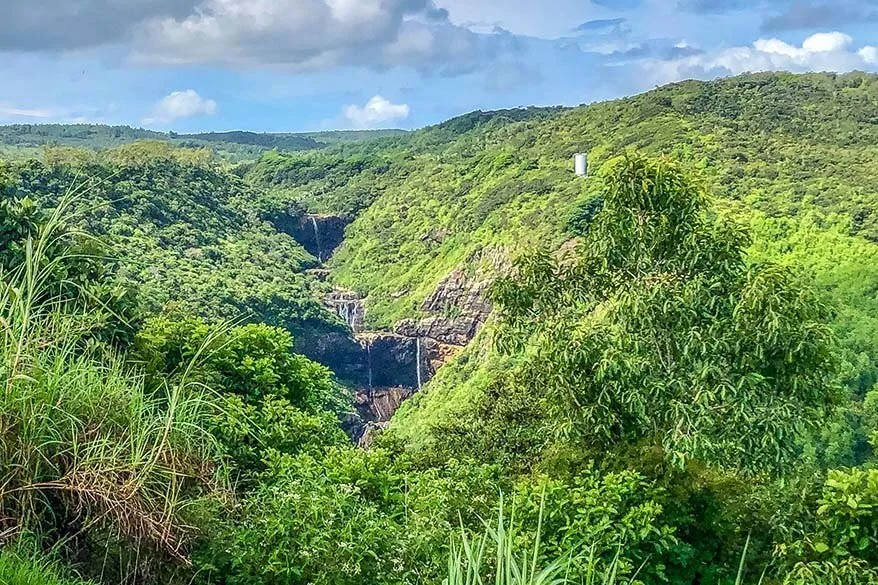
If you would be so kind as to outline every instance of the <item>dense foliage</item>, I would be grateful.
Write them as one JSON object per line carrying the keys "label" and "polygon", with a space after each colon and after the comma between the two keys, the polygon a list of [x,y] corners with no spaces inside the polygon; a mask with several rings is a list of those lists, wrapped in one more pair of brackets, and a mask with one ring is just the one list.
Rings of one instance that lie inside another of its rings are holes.
{"label": "dense foliage", "polygon": [[188,134],[167,133],[124,126],[109,126],[90,124],[72,124],[68,125],[52,124],[19,124],[0,127],[0,151],[16,159],[36,154],[43,147],[67,146],[97,150],[103,150],[145,140],[159,140],[178,147],[199,148],[208,148],[229,161],[253,160],[268,150],[299,151],[320,149],[332,144],[362,141],[405,132],[392,130],[295,133],[259,133],[238,131],[232,132]]}
{"label": "dense foliage", "polygon": [[[771,75],[677,84],[629,99],[583,107],[476,112],[421,131],[361,143],[361,135],[296,136],[229,133],[126,144],[138,131],[89,127],[20,127],[21,141],[86,145],[103,151],[48,147],[40,159],[0,164],[0,366],[4,388],[0,413],[0,583],[119,584],[329,585],[512,582],[551,583],[699,584],[856,585],[878,583],[878,388],[878,234],[874,222],[878,80],[871,75]],[[491,277],[494,314],[477,338],[399,411],[369,450],[355,447],[342,430],[352,399],[330,370],[298,353],[319,346],[332,350],[350,331],[319,302],[334,282],[365,293],[371,324],[386,327],[421,314],[423,302],[454,267]],[[328,263],[330,284],[316,259],[280,228],[301,221],[305,212],[346,215],[346,242]],[[257,162],[230,168],[205,149],[173,148],[168,140],[261,149],[322,141],[332,146],[300,153],[267,152]],[[593,170],[586,180],[572,176],[571,155],[586,150]]]}
{"label": "dense foliage", "polygon": [[645,449],[658,448],[680,464],[690,457],[736,468],[777,468],[794,460],[798,449],[790,439],[821,421],[834,396],[833,348],[825,308],[811,291],[798,285],[788,271],[768,265],[747,265],[743,253],[747,235],[734,226],[706,215],[704,196],[674,165],[629,156],[610,163],[600,177],[602,206],[575,252],[556,258],[545,251],[520,260],[515,276],[498,280],[491,293],[500,325],[494,336],[498,348],[508,354],[524,354],[520,364],[495,383],[475,423],[482,429],[474,432],[480,453],[512,444],[506,437],[523,433],[508,415],[522,401],[533,416],[512,419],[531,426],[544,416],[545,426],[528,434],[541,443],[518,448],[558,448],[553,436],[570,443],[566,448],[581,455],[618,457],[612,447],[642,443]]}
{"label": "dense foliage", "polygon": [[138,286],[143,307],[147,310],[195,314],[211,320],[236,320],[242,318],[283,326],[293,331],[299,343],[305,345],[320,333],[342,328],[340,323],[316,301],[312,288],[320,285],[303,272],[317,263],[299,244],[264,221],[251,204],[255,194],[235,176],[222,170],[205,151],[175,150],[161,143],[151,142],[118,148],[99,156],[87,156],[81,160],[66,151],[52,152],[48,162],[30,161],[10,166],[5,186],[1,186],[5,213],[20,219],[20,226],[36,220],[28,216],[41,207],[52,206],[71,189],[88,192],[88,199],[80,201],[85,225],[120,262],[119,283]]}

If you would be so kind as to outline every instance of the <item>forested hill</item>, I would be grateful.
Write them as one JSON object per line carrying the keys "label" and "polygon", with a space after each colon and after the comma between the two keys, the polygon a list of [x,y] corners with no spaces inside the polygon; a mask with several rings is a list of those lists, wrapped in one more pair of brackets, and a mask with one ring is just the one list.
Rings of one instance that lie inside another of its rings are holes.
{"label": "forested hill", "polygon": [[232,161],[254,159],[267,150],[300,151],[320,149],[332,144],[371,140],[380,137],[406,134],[400,130],[307,132],[303,133],[260,133],[241,131],[188,134],[167,133],[126,126],[111,126],[92,124],[19,124],[0,127],[0,152],[18,158],[23,158],[36,153],[39,148],[47,146],[66,146],[102,150],[142,140],[161,140],[180,147],[207,148]]}
{"label": "forested hill", "polygon": [[[635,97],[571,109],[555,108],[473,113],[402,137],[318,152],[266,155],[246,173],[251,182],[269,190],[275,206],[294,199],[311,212],[342,213],[358,217],[348,230],[348,240],[332,261],[337,282],[369,295],[370,320],[385,327],[404,317],[416,316],[419,305],[450,270],[467,262],[489,246],[510,250],[539,243],[555,246],[570,237],[576,214],[589,207],[589,182],[576,180],[572,172],[572,154],[586,151],[592,169],[625,149],[670,155],[698,174],[721,203],[743,221],[758,221],[757,229],[778,237],[818,226],[812,237],[833,237],[870,250],[878,238],[878,77],[862,73],[793,75],[780,73],[751,75],[709,82],[690,81],[667,86]],[[800,249],[777,243],[790,254]]]}
{"label": "forested hill", "polygon": [[878,76],[859,73],[845,75],[769,73],[704,82],[689,81],[666,86],[638,96],[581,107],[477,112],[399,138],[311,153],[289,154],[269,153],[247,171],[247,178],[268,192],[271,205],[282,206],[294,200],[312,212],[343,213],[357,218],[347,229],[347,240],[330,262],[335,283],[366,295],[367,319],[376,327],[392,327],[402,319],[423,317],[423,303],[455,268],[476,271],[535,246],[552,250],[579,233],[597,206],[592,179],[579,180],[572,173],[572,154],[585,151],[592,169],[627,149],[670,156],[696,175],[717,200],[717,207],[752,229],[751,256],[795,264],[839,302],[836,327],[850,352],[852,375],[866,388],[875,380],[878,332],[878,193]]}
{"label": "forested hill", "polygon": [[[132,129],[97,129],[51,147],[14,146],[14,161],[0,150],[0,368],[5,372],[0,417],[0,584],[67,583],[68,574],[101,585],[418,585],[472,581],[684,585],[877,585],[878,565],[878,75],[766,74],[670,85],[635,97],[574,108],[535,108],[472,113],[419,131],[364,140],[360,133],[303,137],[321,148],[283,153],[283,137],[235,133],[182,137],[139,135]],[[588,153],[589,176],[573,174],[573,154]],[[362,429],[362,450],[341,429]]]}

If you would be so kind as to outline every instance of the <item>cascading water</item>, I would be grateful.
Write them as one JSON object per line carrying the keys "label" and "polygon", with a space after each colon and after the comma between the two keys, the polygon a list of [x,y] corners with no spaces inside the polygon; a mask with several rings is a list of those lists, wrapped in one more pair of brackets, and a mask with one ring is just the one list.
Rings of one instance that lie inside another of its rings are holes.
{"label": "cascading water", "polygon": [[416,370],[417,386],[418,390],[421,390],[422,384],[421,359],[421,345],[420,338],[415,338],[416,348]]}
{"label": "cascading water", "polygon": [[368,378],[368,385],[370,392],[373,388],[373,384],[372,361],[371,352],[372,340],[367,338],[366,343],[367,358]]}
{"label": "cascading water", "polygon": [[314,233],[315,240],[315,244],[317,248],[318,261],[322,262],[323,261],[319,235],[319,229],[316,217],[311,215],[311,221]]}

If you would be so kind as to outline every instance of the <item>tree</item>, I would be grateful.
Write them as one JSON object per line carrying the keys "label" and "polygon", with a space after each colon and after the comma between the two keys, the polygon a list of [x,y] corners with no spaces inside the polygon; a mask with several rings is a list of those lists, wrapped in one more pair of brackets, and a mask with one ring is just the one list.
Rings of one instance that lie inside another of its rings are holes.
{"label": "tree", "polygon": [[767,264],[749,264],[743,250],[749,239],[740,228],[708,213],[706,194],[671,162],[630,155],[608,162],[598,180],[603,206],[573,254],[534,253],[518,261],[514,275],[497,281],[491,292],[500,322],[494,341],[501,352],[522,355],[521,362],[494,390],[489,410],[501,410],[509,397],[526,395],[541,413],[542,433],[598,456],[634,446],[656,450],[680,465],[693,458],[724,466],[754,470],[779,469],[796,454],[796,437],[817,422],[835,400],[833,338],[826,324],[829,309],[788,270]]}

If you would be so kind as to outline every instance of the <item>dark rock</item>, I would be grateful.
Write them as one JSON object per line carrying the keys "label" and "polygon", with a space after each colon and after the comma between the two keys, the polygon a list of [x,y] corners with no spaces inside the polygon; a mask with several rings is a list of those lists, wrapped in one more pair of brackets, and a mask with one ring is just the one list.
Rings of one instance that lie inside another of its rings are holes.
{"label": "dark rock", "polygon": [[291,236],[321,262],[329,259],[344,238],[344,231],[349,222],[347,218],[336,215],[305,214],[300,216],[280,215],[273,220],[276,229]]}
{"label": "dark rock", "polygon": [[355,401],[358,411],[363,419],[370,422],[387,422],[399,408],[403,401],[409,398],[415,393],[415,389],[403,387],[394,387],[390,388],[375,388],[358,392]]}
{"label": "dark rock", "polygon": [[309,340],[306,346],[297,347],[297,351],[333,370],[340,380],[351,385],[364,385],[368,375],[363,347],[359,343],[349,331],[329,331]]}
{"label": "dark rock", "polygon": [[368,333],[356,336],[364,352],[367,375],[365,388],[380,388],[401,387],[418,389],[431,378],[435,371],[429,358],[436,350],[436,340],[421,339],[390,333]]}
{"label": "dark rock", "polygon": [[362,298],[356,292],[342,289],[335,289],[324,298],[326,306],[342,318],[354,333],[359,333],[363,331],[365,320],[365,308]]}

